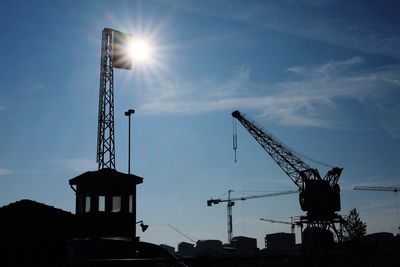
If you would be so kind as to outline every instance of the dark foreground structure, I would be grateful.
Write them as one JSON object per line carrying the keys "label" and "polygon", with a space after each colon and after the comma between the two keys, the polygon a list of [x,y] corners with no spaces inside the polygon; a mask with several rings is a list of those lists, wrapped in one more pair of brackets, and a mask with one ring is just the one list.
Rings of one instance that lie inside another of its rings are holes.
{"label": "dark foreground structure", "polygon": [[367,236],[362,239],[344,243],[329,243],[329,245],[311,247],[307,246],[298,249],[268,248],[260,251],[256,249],[256,239],[237,236],[233,243],[237,246],[226,248],[222,246],[222,242],[217,240],[199,241],[196,247],[202,253],[196,253],[192,244],[185,244],[190,256],[177,258],[161,246],[140,241],[136,234],[136,186],[142,182],[143,178],[130,174],[125,174],[107,168],[96,171],[84,173],[68,181],[76,195],[76,210],[75,214],[44,204],[29,200],[22,200],[0,207],[0,266],[196,266],[305,266],[309,267],[316,266],[334,267],[349,266],[400,266],[400,237],[387,233],[380,233]]}
{"label": "dark foreground structure", "polygon": [[[112,169],[104,168],[97,171],[88,171],[68,181],[76,196],[76,210],[75,214],[30,200],[23,200],[4,206],[0,208],[0,266],[100,266],[104,265],[117,266],[133,261],[143,261],[142,266],[152,266],[152,260],[156,260],[172,262],[172,267],[180,261],[160,246],[140,241],[136,234],[136,186],[143,182],[143,178],[135,175],[122,173]],[[149,227],[140,222],[143,230]]]}
{"label": "dark foreground structure", "polygon": [[196,266],[329,266],[335,267],[346,266],[400,266],[400,237],[387,233],[379,233],[366,236],[362,239],[350,242],[335,244],[322,250],[316,249],[300,250],[278,250],[266,249],[246,254],[238,254],[231,250],[219,250],[209,254],[195,255],[178,259],[159,246],[126,238],[96,238],[88,239],[76,237],[85,233],[79,233],[80,225],[79,216],[53,207],[30,200],[22,200],[0,208],[1,225],[0,230],[0,266]]}

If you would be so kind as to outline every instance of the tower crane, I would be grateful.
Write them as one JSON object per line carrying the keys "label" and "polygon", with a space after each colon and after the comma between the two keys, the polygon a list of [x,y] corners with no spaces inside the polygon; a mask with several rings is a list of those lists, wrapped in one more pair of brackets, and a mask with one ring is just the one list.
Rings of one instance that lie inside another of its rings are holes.
{"label": "tower crane", "polygon": [[400,234],[399,212],[399,210],[398,198],[397,194],[400,190],[400,185],[395,185],[397,186],[356,186],[355,185],[354,190],[360,190],[379,191],[387,191],[396,193],[396,213],[397,223],[398,233]]}
{"label": "tower crane", "polygon": [[[236,118],[255,139],[286,174],[296,185],[299,189],[299,201],[302,210],[306,212],[307,216],[301,216],[301,223],[305,223],[310,226],[314,226],[326,229],[331,229],[338,233],[335,224],[344,220],[336,212],[341,210],[340,199],[340,188],[338,182],[343,169],[335,167],[328,171],[324,177],[319,174],[318,170],[313,168],[304,162],[300,156],[280,141],[270,133],[242,114],[237,110],[232,113],[233,118]],[[234,132],[234,149],[237,149],[237,144],[235,144],[235,140],[238,140]]]}
{"label": "tower crane", "polygon": [[291,233],[294,234],[294,230],[295,230],[296,223],[294,223],[294,219],[293,217],[289,217],[291,218],[291,222],[282,221],[278,220],[274,220],[270,219],[260,218],[260,220],[269,222],[274,223],[276,223],[287,224],[291,226]]}
{"label": "tower crane", "polygon": [[254,199],[259,198],[277,196],[281,195],[297,193],[299,191],[285,191],[270,193],[257,195],[247,196],[243,197],[231,198],[231,193],[235,190],[229,190],[228,193],[228,198],[226,199],[211,199],[207,200],[207,206],[211,206],[214,204],[218,204],[222,202],[227,202],[227,218],[228,238],[228,242],[230,245],[233,235],[232,214],[232,208],[235,204],[234,200],[235,201],[242,201],[250,199]]}

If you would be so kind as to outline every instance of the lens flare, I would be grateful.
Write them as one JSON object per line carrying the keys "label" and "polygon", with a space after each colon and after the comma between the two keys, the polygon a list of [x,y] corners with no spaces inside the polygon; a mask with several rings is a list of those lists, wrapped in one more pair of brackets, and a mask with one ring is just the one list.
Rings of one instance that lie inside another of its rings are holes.
{"label": "lens flare", "polygon": [[148,41],[141,39],[133,39],[130,45],[129,50],[130,57],[132,58],[133,64],[138,63],[148,63],[152,56],[152,50],[153,50],[151,45]]}

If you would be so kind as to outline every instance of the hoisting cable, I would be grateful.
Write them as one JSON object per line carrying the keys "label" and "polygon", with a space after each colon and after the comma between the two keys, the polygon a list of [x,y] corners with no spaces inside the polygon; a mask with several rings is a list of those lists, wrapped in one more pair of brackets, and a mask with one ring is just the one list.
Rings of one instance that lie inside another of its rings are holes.
{"label": "hoisting cable", "polygon": [[320,165],[323,166],[330,168],[334,168],[335,167],[327,163],[323,162],[319,160],[317,160],[306,155],[304,153],[296,152],[297,153],[302,157],[303,157],[303,158]]}
{"label": "hoisting cable", "polygon": [[235,119],[236,118],[231,118],[233,119],[232,123],[233,121],[233,143],[234,157],[234,161],[236,164],[237,160],[237,123]]}

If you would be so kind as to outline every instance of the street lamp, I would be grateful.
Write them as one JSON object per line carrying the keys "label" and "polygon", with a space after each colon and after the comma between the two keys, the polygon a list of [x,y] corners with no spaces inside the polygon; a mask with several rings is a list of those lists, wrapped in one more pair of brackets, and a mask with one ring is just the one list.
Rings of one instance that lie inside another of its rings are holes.
{"label": "street lamp", "polygon": [[134,109],[130,109],[123,114],[126,114],[124,115],[129,117],[128,119],[129,123],[128,138],[128,174],[130,174],[130,165],[131,147],[131,115],[135,113],[135,111]]}

